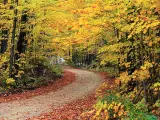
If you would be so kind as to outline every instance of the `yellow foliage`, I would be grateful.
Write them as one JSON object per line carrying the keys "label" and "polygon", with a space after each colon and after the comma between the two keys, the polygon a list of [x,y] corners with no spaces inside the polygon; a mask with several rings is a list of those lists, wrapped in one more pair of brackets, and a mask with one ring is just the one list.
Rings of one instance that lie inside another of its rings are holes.
{"label": "yellow foliage", "polygon": [[127,72],[123,72],[122,74],[121,72],[119,79],[124,83],[126,83],[131,80],[131,76],[127,74],[129,73]]}
{"label": "yellow foliage", "polygon": [[24,71],[18,71],[18,74],[15,76],[19,78],[24,74]]}
{"label": "yellow foliage", "polygon": [[8,78],[6,81],[7,84],[10,84],[15,82],[16,81],[12,78]]}
{"label": "yellow foliage", "polygon": [[104,8],[104,10],[111,11],[113,8],[113,6],[109,5],[105,5]]}
{"label": "yellow foliage", "polygon": [[149,72],[146,68],[147,67],[142,66],[140,70],[137,70],[132,74],[132,78],[136,80],[142,81],[149,78],[150,77],[150,73]]}
{"label": "yellow foliage", "polygon": [[[94,117],[96,119],[101,118],[99,117],[103,118],[104,116],[102,115],[106,115],[105,118],[106,120],[114,118],[118,118],[122,116],[126,115],[126,112],[124,108],[124,104],[123,106],[122,103],[119,103],[113,102],[110,104],[109,104],[105,102],[106,103],[102,103],[96,104],[99,106],[95,107],[95,108],[97,112],[96,113]],[[113,113],[113,117],[112,115]],[[109,107],[106,107],[107,106]]]}

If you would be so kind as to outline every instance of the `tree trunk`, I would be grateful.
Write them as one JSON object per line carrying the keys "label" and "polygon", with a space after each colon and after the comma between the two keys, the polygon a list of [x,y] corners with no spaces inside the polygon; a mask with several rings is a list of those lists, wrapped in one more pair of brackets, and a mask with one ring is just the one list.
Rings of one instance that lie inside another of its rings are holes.
{"label": "tree trunk", "polygon": [[[10,58],[10,62],[9,75],[10,78],[14,76],[12,74],[13,70],[14,58],[14,48],[15,44],[14,46],[15,42],[16,31],[17,25],[17,17],[18,11],[15,7],[14,9],[14,13],[13,24],[12,36],[11,45]],[[18,0],[17,0],[14,2],[17,6],[18,4]]]}
{"label": "tree trunk", "polygon": [[[1,42],[1,49],[0,53],[4,53],[6,51],[7,47],[7,41],[8,35],[8,31],[9,30],[6,29],[2,30],[2,38],[3,40]],[[7,4],[8,0],[4,0],[3,3],[5,6]]]}
{"label": "tree trunk", "polygon": [[[141,39],[140,37],[141,41],[140,39],[141,45],[141,64],[143,67],[144,63],[144,51],[143,38],[143,33],[141,33]],[[143,80],[143,84],[144,92],[144,96],[145,104],[147,104],[147,93],[146,86],[146,82],[147,81]]]}
{"label": "tree trunk", "polygon": [[3,53],[7,50],[7,42],[8,30],[2,30],[2,36],[3,40],[1,42],[1,51],[0,52]]}
{"label": "tree trunk", "polygon": [[[27,32],[23,30],[26,28],[22,28],[21,27],[20,32],[17,44],[17,49],[18,53],[16,55],[16,60],[20,58],[20,56],[18,56],[22,53],[25,53],[27,41],[26,42],[25,38],[27,34]],[[27,21],[27,14],[24,12],[21,18],[21,24],[25,24]]]}

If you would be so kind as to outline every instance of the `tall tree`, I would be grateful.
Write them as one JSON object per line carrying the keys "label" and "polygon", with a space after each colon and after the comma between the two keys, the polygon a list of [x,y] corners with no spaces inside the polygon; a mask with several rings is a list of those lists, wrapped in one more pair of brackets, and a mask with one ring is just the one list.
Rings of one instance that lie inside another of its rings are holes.
{"label": "tall tree", "polygon": [[14,4],[13,9],[14,11],[13,24],[12,36],[11,43],[10,58],[10,66],[9,73],[9,77],[14,77],[13,74],[14,61],[14,57],[15,51],[14,53],[15,46],[15,42],[16,32],[18,17],[17,19],[18,12],[17,8],[18,4],[18,0],[14,0],[13,3]]}
{"label": "tall tree", "polygon": [[[2,34],[1,47],[1,51],[0,52],[3,53],[5,52],[7,48],[7,44],[8,32],[7,28],[3,28],[2,30]],[[7,4],[8,0],[4,0],[3,2],[4,6]]]}

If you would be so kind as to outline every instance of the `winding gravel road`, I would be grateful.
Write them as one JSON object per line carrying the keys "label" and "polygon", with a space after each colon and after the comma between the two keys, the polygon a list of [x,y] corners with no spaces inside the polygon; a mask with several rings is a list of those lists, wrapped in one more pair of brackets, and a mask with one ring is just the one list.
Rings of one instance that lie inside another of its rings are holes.
{"label": "winding gravel road", "polygon": [[64,87],[54,92],[52,92],[31,98],[27,99],[14,101],[6,103],[1,103],[0,106],[0,120],[25,120],[31,117],[40,115],[40,114],[48,112],[55,108],[58,108],[63,105],[84,97],[93,92],[96,87],[101,84],[101,78],[96,74],[95,73],[82,70],[72,69],[65,69],[68,71],[72,72],[76,74],[76,80],[75,82]]}

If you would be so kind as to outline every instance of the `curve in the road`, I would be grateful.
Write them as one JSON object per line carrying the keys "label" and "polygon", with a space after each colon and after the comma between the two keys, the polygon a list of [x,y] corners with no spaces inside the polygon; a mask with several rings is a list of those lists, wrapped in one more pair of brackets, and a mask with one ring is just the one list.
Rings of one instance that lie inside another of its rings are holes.
{"label": "curve in the road", "polygon": [[85,96],[86,96],[94,90],[101,82],[101,78],[96,74],[95,73],[82,70],[72,69],[66,69],[76,74],[77,77],[75,82],[66,86],[61,89],[56,91],[57,92],[51,92],[47,94],[42,95],[27,99],[23,100],[14,101],[6,103],[1,103],[0,106],[0,120],[2,119],[7,120],[24,120],[34,116],[37,116],[43,113],[48,112],[55,108],[57,108],[64,105],[64,104],[69,103]]}

